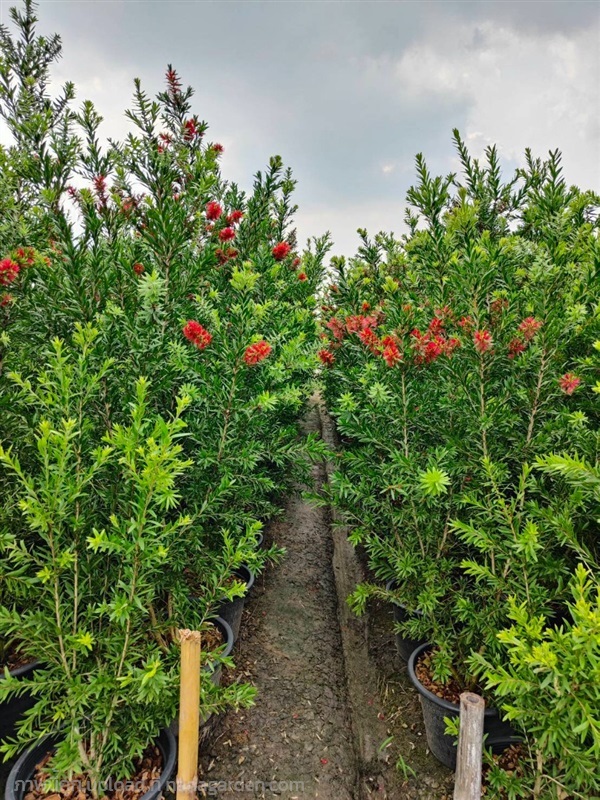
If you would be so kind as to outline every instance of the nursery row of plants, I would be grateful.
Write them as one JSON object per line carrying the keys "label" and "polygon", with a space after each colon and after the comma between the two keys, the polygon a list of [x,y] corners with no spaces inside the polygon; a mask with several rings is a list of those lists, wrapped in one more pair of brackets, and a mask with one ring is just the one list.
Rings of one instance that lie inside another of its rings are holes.
{"label": "nursery row of plants", "polygon": [[372,578],[350,596],[352,607],[361,614],[372,597],[394,603],[398,647],[421,698],[430,749],[447,765],[455,764],[459,693],[475,689],[487,699],[485,726],[488,749],[497,755],[509,748],[509,759],[492,759],[487,778],[490,796],[509,798],[590,798],[600,796],[600,636],[599,521],[600,263],[598,195],[566,186],[558,151],[541,161],[526,153],[526,166],[507,181],[502,178],[497,149],[489,147],[484,160],[474,160],[455,131],[461,174],[433,178],[421,156],[417,157],[417,182],[408,192],[407,232],[400,240],[381,234],[372,239],[361,230],[362,244],[355,259],[333,259],[333,273],[323,304],[322,360],[326,399],[342,438],[330,495],[368,562]]}
{"label": "nursery row of plants", "polygon": [[59,37],[38,37],[33,3],[11,12],[16,33],[0,28],[0,111],[14,143],[0,150],[0,483],[2,495],[0,534],[0,695],[2,751],[9,759],[33,743],[38,746],[16,777],[37,780],[32,796],[44,796],[50,779],[77,778],[87,796],[102,796],[115,780],[138,778],[125,797],[139,797],[157,775],[172,772],[179,683],[179,629],[203,631],[202,717],[253,703],[254,687],[232,680],[220,685],[221,669],[232,665],[230,653],[239,620],[240,600],[266,562],[280,556],[278,547],[260,548],[262,524],[280,512],[285,491],[308,474],[308,459],[324,454],[318,439],[299,436],[298,425],[319,361],[315,294],[330,241],[325,236],[300,255],[292,226],[294,179],[275,156],[247,194],[221,177],[222,145],[210,140],[207,125],[191,111],[192,92],[169,66],[163,91],[152,99],[137,81],[129,118],[133,131],[124,141],[101,145],[101,117],[89,101],[76,107],[71,83],[53,100],[48,91],[49,69],[61,50]]}

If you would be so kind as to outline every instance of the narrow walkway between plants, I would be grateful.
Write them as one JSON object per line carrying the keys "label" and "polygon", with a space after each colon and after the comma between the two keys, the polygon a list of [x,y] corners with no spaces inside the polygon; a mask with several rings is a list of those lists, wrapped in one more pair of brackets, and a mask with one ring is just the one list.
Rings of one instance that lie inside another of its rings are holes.
{"label": "narrow walkway between plants", "polygon": [[[222,800],[250,797],[320,798],[324,800],[355,800],[358,776],[349,709],[342,645],[337,613],[338,602],[332,568],[332,540],[326,511],[313,508],[298,495],[289,499],[284,520],[270,526],[268,536],[287,550],[285,561],[260,580],[250,613],[245,615],[241,636],[234,652],[238,672],[252,679],[259,691],[256,707],[226,716],[207,752],[203,753],[201,780],[207,782],[206,795],[211,791]],[[318,409],[312,406],[305,423],[306,431],[319,431],[320,425]],[[324,466],[314,467],[314,475],[320,484],[325,478]]]}

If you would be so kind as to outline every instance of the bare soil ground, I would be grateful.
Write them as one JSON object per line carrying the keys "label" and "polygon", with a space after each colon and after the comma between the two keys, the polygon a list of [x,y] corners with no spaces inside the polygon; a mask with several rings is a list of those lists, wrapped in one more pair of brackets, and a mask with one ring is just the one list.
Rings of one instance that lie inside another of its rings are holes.
{"label": "bare soil ground", "polygon": [[[348,570],[361,575],[364,569],[357,556],[346,550],[343,532],[332,534],[329,510],[313,508],[298,495],[289,498],[284,519],[270,526],[266,537],[287,549],[285,561],[259,578],[244,612],[241,635],[234,651],[238,676],[253,680],[259,691],[256,707],[220,719],[202,754],[200,780],[205,783],[204,794],[226,800],[244,797],[337,800],[450,800],[453,774],[439,764],[428,751],[418,697],[409,683],[406,667],[395,651],[391,608],[374,605],[365,619],[357,622],[345,613],[345,597],[338,596]],[[307,415],[306,430],[321,430],[321,420],[316,405]],[[314,468],[314,477],[320,485],[328,478],[324,466]],[[331,434],[331,424],[324,415],[323,433],[326,441]]]}

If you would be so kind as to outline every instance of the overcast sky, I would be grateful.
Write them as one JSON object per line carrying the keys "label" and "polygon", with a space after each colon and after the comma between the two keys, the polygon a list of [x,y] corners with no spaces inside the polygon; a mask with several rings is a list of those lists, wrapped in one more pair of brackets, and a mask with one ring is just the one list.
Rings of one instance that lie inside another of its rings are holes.
{"label": "overcast sky", "polygon": [[[162,88],[166,63],[173,62],[184,82],[196,88],[194,111],[210,124],[209,139],[224,143],[223,173],[246,187],[272,154],[280,154],[299,180],[297,225],[301,239],[330,230],[336,243],[335,252],[353,254],[357,245],[356,227],[401,231],[406,189],[414,179],[414,155],[422,150],[434,172],[447,172],[457,168],[450,133],[457,126],[477,156],[490,143],[497,143],[508,170],[518,164],[527,145],[539,156],[556,147],[563,151],[566,180],[600,191],[600,4],[598,0],[444,1],[395,1],[261,0],[41,0],[39,12],[41,31],[61,33],[65,54],[55,71],[57,81],[74,80],[80,100],[91,98],[105,118],[104,134],[119,137],[128,129],[122,112],[129,104],[135,75],[152,94]],[[2,1],[2,19],[6,23],[11,2]]]}

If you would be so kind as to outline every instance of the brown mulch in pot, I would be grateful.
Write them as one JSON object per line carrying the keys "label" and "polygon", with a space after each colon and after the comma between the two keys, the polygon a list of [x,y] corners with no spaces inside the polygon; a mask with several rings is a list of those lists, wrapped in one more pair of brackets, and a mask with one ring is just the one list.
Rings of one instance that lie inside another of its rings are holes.
{"label": "brown mulch in pot", "polygon": [[225,642],[222,632],[217,626],[211,625],[209,629],[202,632],[201,646],[203,650],[209,651],[213,651],[222,646]]}
{"label": "brown mulch in pot", "polygon": [[[163,765],[163,758],[158,747],[149,745],[141,758],[135,773],[130,779],[116,782],[116,788],[103,795],[101,800],[139,800],[153,785],[161,776]],[[71,780],[60,781],[57,791],[44,792],[43,788],[45,781],[50,780],[56,785],[46,768],[52,757],[52,753],[48,753],[37,766],[33,776],[34,788],[24,796],[24,800],[94,800],[88,785],[90,779],[84,774],[75,775]]]}
{"label": "brown mulch in pot", "polygon": [[[519,743],[508,746],[501,754],[491,756],[495,766],[505,771],[510,776],[514,776],[520,779],[524,774],[524,768],[523,763],[525,755],[525,751],[522,744]],[[488,778],[491,768],[490,764],[485,764],[483,768],[482,779],[482,795],[491,796],[489,792],[493,791],[488,784]],[[497,800],[503,800],[507,796],[503,793],[502,798],[497,798]]]}
{"label": "brown mulch in pot", "polygon": [[10,671],[26,666],[34,661],[31,656],[25,655],[16,647],[12,647],[0,662],[0,672],[1,674],[6,666],[9,670]]}
{"label": "brown mulch in pot", "polygon": [[432,678],[431,656],[431,652],[425,652],[417,661],[415,667],[415,672],[418,679],[422,686],[427,689],[438,697],[451,703],[460,704],[460,695],[464,690],[457,680],[452,678],[445,684],[437,682]]}

